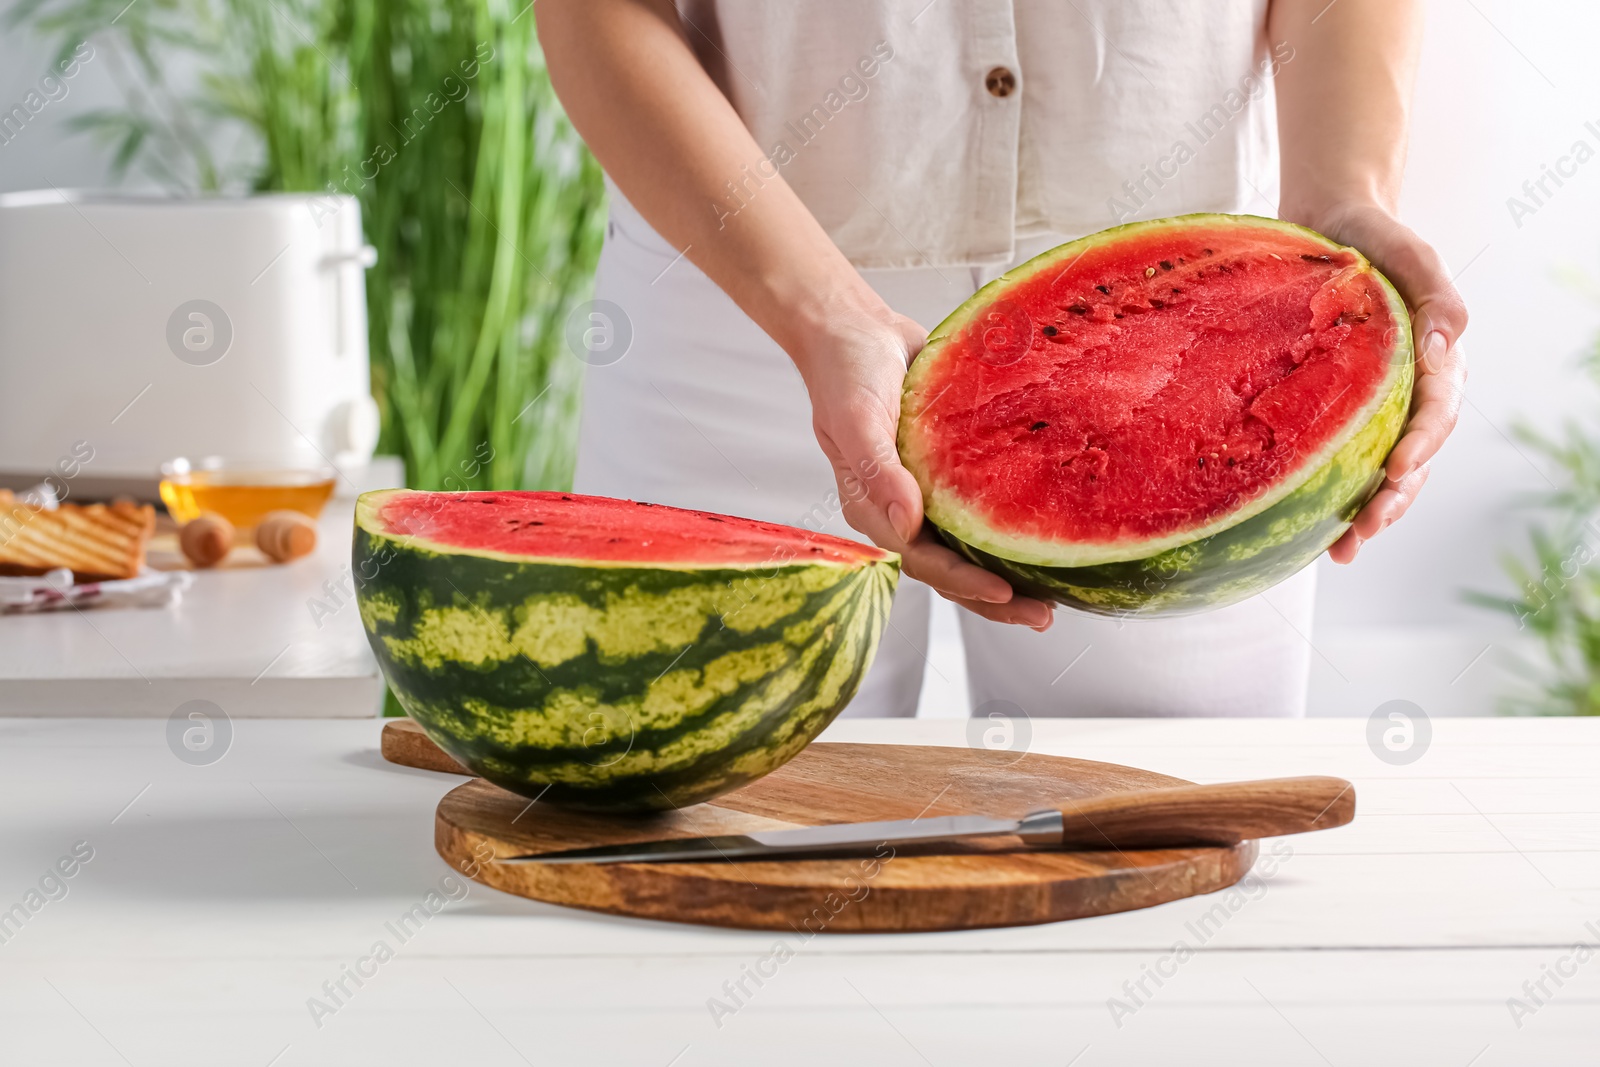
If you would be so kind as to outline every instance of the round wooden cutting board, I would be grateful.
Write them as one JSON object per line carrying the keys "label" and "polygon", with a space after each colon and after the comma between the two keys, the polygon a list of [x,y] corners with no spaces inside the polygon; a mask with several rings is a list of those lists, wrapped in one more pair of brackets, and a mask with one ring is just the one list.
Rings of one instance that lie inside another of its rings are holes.
{"label": "round wooden cutting board", "polygon": [[[800,933],[926,931],[1043,923],[1141,908],[1226,887],[1241,879],[1257,857],[1254,840],[1228,848],[1192,848],[1128,852],[1027,852],[1015,838],[993,838],[958,849],[946,843],[934,854],[880,845],[879,854],[845,859],[545,865],[493,863],[493,857],[674,837],[697,837],[820,824],[963,814],[1017,817],[1033,810],[1104,793],[1188,784],[1180,779],[1119,765],[1032,754],[1022,755],[961,748],[815,743],[771,775],[712,801],[663,815],[634,819],[574,812],[535,803],[477,779],[453,789],[437,806],[435,836],[437,851],[452,867],[488,886],[536,900],[628,916]],[[460,769],[412,724],[386,725],[383,754],[394,761],[435,770]]]}

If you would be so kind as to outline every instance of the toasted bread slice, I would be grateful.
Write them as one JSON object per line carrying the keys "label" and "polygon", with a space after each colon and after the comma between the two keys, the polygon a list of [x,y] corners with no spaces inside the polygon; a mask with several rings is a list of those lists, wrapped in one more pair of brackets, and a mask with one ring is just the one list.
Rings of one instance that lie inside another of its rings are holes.
{"label": "toasted bread slice", "polygon": [[92,581],[135,577],[145,564],[145,548],[155,524],[154,508],[126,501],[87,505],[65,504],[53,510],[38,509],[5,493],[0,498],[0,575],[38,575],[61,567],[72,569],[76,581]]}

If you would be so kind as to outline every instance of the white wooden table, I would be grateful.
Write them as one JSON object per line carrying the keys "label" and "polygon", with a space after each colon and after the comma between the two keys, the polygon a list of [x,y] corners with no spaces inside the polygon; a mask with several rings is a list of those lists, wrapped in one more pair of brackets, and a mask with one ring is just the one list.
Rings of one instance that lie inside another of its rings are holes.
{"label": "white wooden table", "polygon": [[[354,499],[341,497],[331,500],[319,523],[319,543],[314,554],[285,565],[271,565],[252,547],[235,548],[224,568],[195,572],[193,584],[178,604],[163,608],[72,610],[0,617],[0,715],[168,716],[183,703],[198,699],[213,702],[231,716],[371,717],[380,713],[384,686],[358,618],[350,572]],[[150,548],[164,570],[183,566],[173,533],[155,537]]]}
{"label": "white wooden table", "polygon": [[[0,924],[0,1063],[99,1065],[478,1065],[933,1064],[1229,1064],[1484,1067],[1594,1063],[1600,1058],[1600,961],[1572,947],[1600,942],[1600,721],[1437,720],[1430,750],[1410,767],[1387,766],[1366,748],[1365,721],[1035,721],[1033,750],[1127,763],[1202,781],[1308,773],[1339,774],[1357,782],[1360,814],[1352,827],[1288,840],[1275,873],[1242,892],[1054,926],[927,935],[788,937],[793,955],[720,1020],[707,1005],[769,954],[778,936],[618,919],[527,902],[472,883],[464,896],[432,849],[432,807],[457,778],[387,766],[376,756],[377,722],[236,720],[230,751],[211,766],[189,766],[171,753],[162,720],[10,719],[0,722],[0,910],[18,903],[80,841],[94,854],[16,930]],[[828,739],[962,745],[961,722],[856,721],[835,725]],[[438,914],[396,925],[438,891]]]}

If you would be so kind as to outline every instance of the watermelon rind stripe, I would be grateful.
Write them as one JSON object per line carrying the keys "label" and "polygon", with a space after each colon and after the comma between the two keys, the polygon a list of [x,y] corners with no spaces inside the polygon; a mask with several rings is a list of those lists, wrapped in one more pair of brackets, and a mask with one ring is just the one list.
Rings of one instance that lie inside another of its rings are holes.
{"label": "watermelon rind stripe", "polygon": [[[764,631],[743,636],[738,648],[729,648],[721,631],[680,651],[681,656],[648,658],[621,671],[600,666],[592,655],[564,664],[560,674],[534,669],[528,660],[515,656],[472,678],[476,718],[502,718],[518,709],[519,743],[538,744],[540,761],[559,762],[580,757],[594,760],[604,751],[628,747],[625,742],[599,747],[582,741],[592,725],[550,705],[551,696],[590,701],[603,708],[620,708],[625,701],[641,696],[639,678],[647,680],[646,690],[730,666],[725,660],[748,656],[761,672],[701,706],[680,705],[681,715],[666,721],[633,708],[627,733],[635,744],[653,749],[699,729],[728,710],[741,707],[793,661],[793,654],[808,647],[785,642],[782,630],[795,623],[788,619]],[[394,670],[394,682],[414,698],[448,705],[457,701],[462,674],[451,668],[426,672]],[[856,621],[832,604],[797,613],[797,618],[811,617],[820,625],[850,626]],[[561,733],[566,744],[532,736],[536,733]],[[603,682],[586,680],[584,672],[592,670],[605,673]]]}
{"label": "watermelon rind stripe", "polygon": [[808,744],[853,696],[876,651],[898,575],[897,556],[846,566],[822,560],[749,568],[603,567],[437,550],[381,528],[371,504],[358,518],[354,554],[362,622],[397,701],[441,747],[484,778],[529,797],[600,811],[654,810],[696,802],[766,774]]}

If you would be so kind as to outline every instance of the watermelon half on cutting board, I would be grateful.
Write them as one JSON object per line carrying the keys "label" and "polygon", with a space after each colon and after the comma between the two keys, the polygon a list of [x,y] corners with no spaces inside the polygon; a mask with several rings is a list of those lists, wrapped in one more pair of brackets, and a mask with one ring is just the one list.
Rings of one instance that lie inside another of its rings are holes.
{"label": "watermelon half on cutting board", "polygon": [[1408,414],[1412,382],[1412,343],[1408,312],[1392,285],[1358,252],[1299,226],[1259,217],[1201,214],[1124,225],[1057,247],[988,284],[935,329],[906,377],[899,430],[900,455],[921,486],[927,517],[951,547],[1033,595],[1100,614],[1187,614],[1227,605],[1257,594],[1309,564],[1338,538],[1382,483],[1382,466]]}
{"label": "watermelon half on cutting board", "polygon": [[353,564],[361,620],[388,683],[401,705],[438,745],[476,774],[524,796],[600,812],[670,809],[710,798],[768,773],[802,750],[852,698],[876,651],[898,576],[898,555],[851,541],[776,524],[628,501],[559,493],[507,492],[434,493],[398,489],[362,494],[357,505]]}

